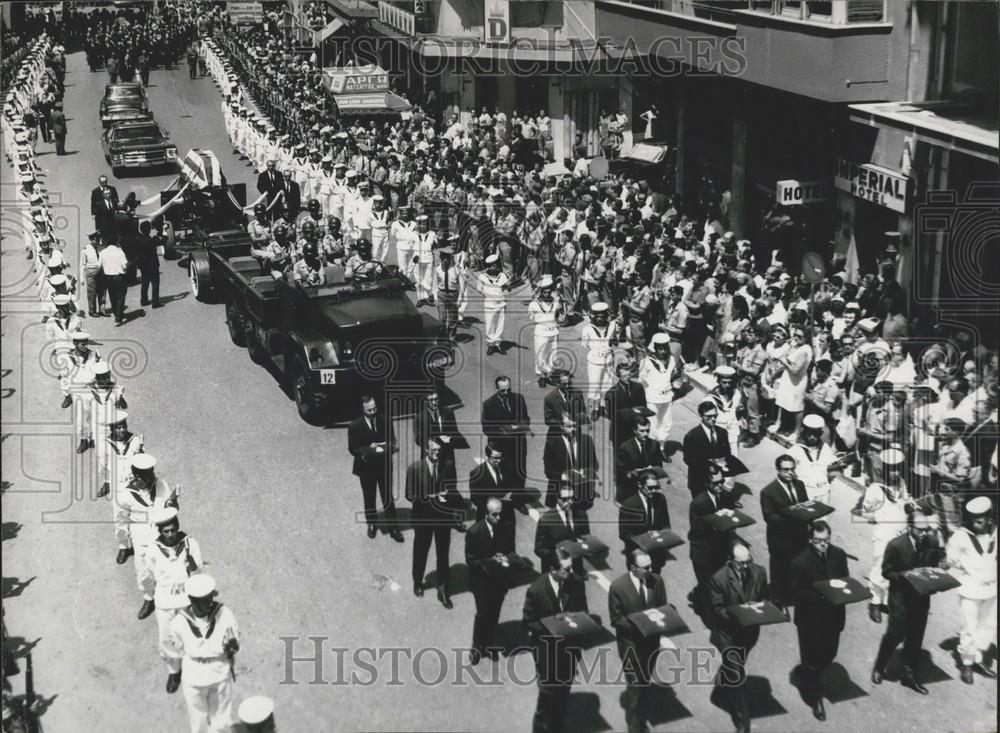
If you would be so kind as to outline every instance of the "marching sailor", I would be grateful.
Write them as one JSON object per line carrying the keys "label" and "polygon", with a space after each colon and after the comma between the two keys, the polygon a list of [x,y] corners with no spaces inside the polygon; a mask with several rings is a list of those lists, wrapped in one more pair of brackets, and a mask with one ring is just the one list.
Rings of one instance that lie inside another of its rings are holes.
{"label": "marching sailor", "polygon": [[416,218],[418,230],[414,239],[414,247],[412,269],[417,291],[417,307],[427,304],[434,304],[433,288],[434,270],[434,250],[437,243],[437,233],[429,229],[429,219],[427,215],[422,214]]}
{"label": "marching sailor", "polygon": [[596,302],[590,308],[590,322],[581,326],[581,341],[587,353],[587,386],[592,418],[596,420],[604,394],[611,388],[614,380],[614,348],[618,342],[618,320],[609,321],[609,305],[603,302]]}
{"label": "marching sailor", "polygon": [[134,456],[144,451],[143,435],[131,433],[128,429],[127,424],[128,413],[123,410],[117,410],[109,426],[110,434],[107,436],[103,450],[98,451],[99,461],[98,469],[99,477],[103,479],[97,493],[98,499],[110,494],[112,482],[115,487],[115,495],[125,489],[127,481],[131,475],[131,463]]}
{"label": "marching sailor", "polygon": [[100,353],[95,349],[90,348],[91,341],[89,333],[82,331],[74,331],[71,336],[73,343],[73,349],[61,351],[58,355],[60,365],[64,367],[59,378],[61,390],[64,396],[62,408],[69,408],[73,403],[73,396],[81,391],[91,381],[93,368],[101,359]]}
{"label": "marching sailor", "polygon": [[46,331],[47,338],[51,340],[70,340],[74,332],[82,331],[83,322],[69,294],[61,293],[52,296],[52,303],[55,309],[55,314],[45,317]]}
{"label": "marching sailor", "polygon": [[417,224],[411,219],[411,206],[406,205],[398,207],[398,218],[392,222],[389,232],[390,241],[395,245],[397,260],[397,265],[403,273],[407,273],[412,262],[413,252],[417,234]]}
{"label": "marching sailor", "polygon": [[737,456],[739,451],[740,433],[740,421],[745,412],[742,406],[742,393],[736,389],[736,372],[734,368],[729,366],[718,366],[714,373],[717,379],[717,386],[709,392],[708,397],[717,407],[718,415],[716,426],[726,431],[728,435],[730,448],[732,455]]}
{"label": "marching sailor", "polygon": [[372,207],[370,218],[371,241],[373,249],[373,259],[383,263],[387,262],[389,251],[389,238],[390,212],[385,208],[384,198],[381,194],[377,194],[372,197]]}
{"label": "marching sailor", "polygon": [[484,297],[485,335],[488,356],[500,350],[505,322],[506,302],[506,291],[510,288],[508,276],[502,271],[499,255],[495,253],[485,258],[486,270],[479,275],[479,288]]}
{"label": "marching sailor", "polygon": [[674,390],[679,384],[679,379],[675,376],[676,362],[670,355],[670,337],[665,333],[660,332],[653,335],[651,342],[648,347],[648,353],[640,365],[638,376],[645,389],[648,409],[654,413],[649,419],[651,424],[650,438],[658,442],[662,451],[666,456],[666,445],[672,426],[672,416],[671,412]]}
{"label": "marching sailor", "polygon": [[529,318],[534,325],[535,369],[539,387],[544,387],[554,367],[559,331],[558,320],[561,308],[560,300],[553,295],[554,282],[550,275],[545,275],[539,281],[537,294],[530,304],[528,310]]}
{"label": "marching sailor", "polygon": [[118,410],[125,410],[128,406],[124,396],[124,387],[115,383],[110,374],[110,368],[107,362],[102,361],[94,365],[93,370],[94,379],[86,396],[87,405],[90,415],[89,436],[89,446],[96,447],[99,452],[104,450],[109,432],[109,427],[115,419],[115,415]]}

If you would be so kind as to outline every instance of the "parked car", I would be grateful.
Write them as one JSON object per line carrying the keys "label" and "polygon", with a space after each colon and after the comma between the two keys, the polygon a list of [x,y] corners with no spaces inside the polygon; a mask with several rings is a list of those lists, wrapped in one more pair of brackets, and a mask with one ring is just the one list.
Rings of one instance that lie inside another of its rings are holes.
{"label": "parked car", "polygon": [[152,115],[149,112],[148,98],[145,90],[141,83],[133,82],[108,84],[100,104],[100,115],[102,124],[105,128],[114,123],[129,120],[151,119]]}
{"label": "parked car", "polygon": [[142,120],[115,124],[108,128],[102,137],[102,145],[105,157],[116,177],[122,170],[138,168],[174,168],[177,164],[177,147],[169,141],[159,124],[152,120]]}

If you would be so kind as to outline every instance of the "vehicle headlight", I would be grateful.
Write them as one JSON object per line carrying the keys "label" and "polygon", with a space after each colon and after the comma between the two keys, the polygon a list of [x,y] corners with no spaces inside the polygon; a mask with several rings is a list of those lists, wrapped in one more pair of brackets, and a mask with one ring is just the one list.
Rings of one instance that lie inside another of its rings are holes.
{"label": "vehicle headlight", "polygon": [[166,159],[171,160],[176,159],[177,155],[177,150],[174,148],[168,148],[166,151]]}
{"label": "vehicle headlight", "polygon": [[345,361],[352,361],[354,358],[353,344],[347,340],[341,340],[339,349],[341,358]]}
{"label": "vehicle headlight", "polygon": [[124,164],[124,154],[112,154],[112,161],[114,165]]}

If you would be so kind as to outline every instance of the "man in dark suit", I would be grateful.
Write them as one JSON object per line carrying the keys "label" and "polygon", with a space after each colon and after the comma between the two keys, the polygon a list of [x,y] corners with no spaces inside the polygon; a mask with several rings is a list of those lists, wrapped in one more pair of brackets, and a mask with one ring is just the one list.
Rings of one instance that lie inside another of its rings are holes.
{"label": "man in dark suit", "polygon": [[381,498],[390,537],[397,542],[404,541],[396,520],[394,500],[391,490],[391,454],[397,450],[394,430],[390,420],[378,415],[376,400],[370,396],[365,396],[361,399],[363,414],[348,425],[348,449],[354,459],[352,472],[359,478],[363,494],[364,510],[368,537],[374,539],[376,535],[376,524],[377,514],[375,497],[377,491]]}
{"label": "man in dark suit", "polygon": [[845,606],[831,604],[813,587],[816,582],[849,577],[846,552],[831,543],[831,528],[825,520],[817,520],[810,525],[810,546],[793,559],[791,566],[791,585],[795,607],[794,621],[797,628],[800,651],[799,684],[804,700],[812,707],[814,716],[822,722],[826,719],[820,679],[823,672],[836,659],[840,635],[845,625]]}
{"label": "man in dark suit", "polygon": [[437,598],[445,608],[452,609],[453,605],[448,593],[450,536],[452,530],[461,527],[461,531],[465,531],[461,521],[462,500],[452,483],[449,487],[440,472],[439,459],[441,444],[431,438],[426,447],[425,458],[414,462],[408,468],[406,478],[406,498],[413,506],[411,520],[414,527],[414,549],[412,571],[415,595],[422,598],[424,574],[431,543],[435,544],[436,562]]}
{"label": "man in dark suit", "polygon": [[907,533],[896,537],[887,544],[882,561],[882,574],[889,582],[889,617],[888,626],[880,644],[871,677],[872,684],[881,684],[889,660],[898,645],[903,643],[903,669],[900,683],[925,696],[929,691],[916,679],[916,666],[919,659],[930,606],[930,595],[920,596],[903,575],[914,568],[944,566],[944,552],[937,540],[931,517],[917,507],[910,516]]}
{"label": "man in dark suit", "polygon": [[631,473],[637,469],[651,467],[661,467],[663,463],[663,457],[659,443],[649,438],[650,422],[644,417],[639,417],[635,422],[633,435],[617,447],[615,471],[616,477],[616,501],[621,503],[635,494],[637,482],[636,477]]}
{"label": "man in dark suit", "polygon": [[728,563],[713,575],[708,584],[711,612],[710,641],[721,653],[722,661],[715,683],[719,694],[729,698],[730,713],[738,733],[750,733],[749,698],[746,683],[745,665],[749,654],[759,640],[760,626],[742,627],[727,609],[740,604],[769,600],[770,593],[764,568],[754,563],[748,547],[737,540],[732,546]]}
{"label": "man in dark suit", "polygon": [[[134,246],[137,264],[141,272],[141,305],[145,306],[151,303],[153,308],[160,308],[159,291],[160,273],[157,249],[158,243],[150,234],[152,230],[151,225],[147,219],[139,223],[139,232],[136,236]],[[150,286],[152,290],[152,300],[151,302],[149,296]]]}
{"label": "man in dark suit", "polygon": [[424,403],[414,418],[414,439],[421,451],[421,458],[426,458],[426,446],[429,440],[434,439],[441,445],[439,462],[443,477],[452,482],[455,478],[455,453],[451,441],[458,437],[459,433],[454,413],[452,410],[440,406],[440,396],[436,390],[425,395]]}
{"label": "man in dark suit", "polygon": [[[536,529],[534,550],[541,562],[542,570],[546,571],[556,566],[556,547],[563,541],[576,539],[590,533],[589,520],[585,512],[574,505],[574,490],[567,482],[563,482],[558,491],[558,506],[546,510],[539,519]],[[573,561],[573,569],[579,576],[584,577],[582,558],[578,558]]]}
{"label": "man in dark suit", "polygon": [[557,386],[546,395],[543,402],[544,423],[548,426],[548,434],[560,433],[563,415],[567,414],[577,421],[583,420],[588,412],[586,398],[582,392],[572,386],[572,374],[564,370],[554,370],[551,376],[559,378]]}
{"label": "man in dark suit", "polygon": [[618,382],[604,395],[605,413],[610,422],[609,439],[615,448],[632,432],[635,417],[634,409],[646,409],[646,403],[645,388],[641,383],[632,381],[632,368],[627,362],[621,362],[616,368]]}
{"label": "man in dark suit", "polygon": [[735,536],[733,531],[718,531],[705,521],[707,517],[722,509],[733,509],[734,503],[731,494],[723,489],[725,481],[722,470],[717,466],[710,466],[705,490],[698,493],[691,501],[689,508],[689,528],[688,537],[690,556],[697,582],[695,589],[688,596],[688,600],[692,603],[699,614],[706,614],[708,609],[707,584],[711,578],[727,561],[732,543]]}
{"label": "man in dark suit", "polygon": [[630,614],[667,605],[667,596],[663,580],[652,568],[652,561],[649,555],[637,549],[629,553],[628,560],[629,571],[612,582],[608,593],[609,619],[615,630],[618,650],[621,659],[627,687],[622,698],[629,733],[648,731],[648,706],[643,701],[651,689],[650,683],[651,671],[657,649],[667,638],[654,636],[643,638],[628,618]]}
{"label": "man in dark suit", "polygon": [[65,146],[65,142],[68,132],[67,121],[63,109],[63,102],[55,102],[48,120],[52,135],[55,141],[56,155],[61,156],[66,154]]}
{"label": "man in dark suit", "polygon": [[507,474],[505,474],[503,454],[496,448],[492,442],[488,442],[485,451],[485,459],[469,473],[469,492],[471,501],[476,508],[476,522],[485,518],[488,498],[496,498],[502,503],[501,530],[514,533],[516,525],[512,499],[507,498],[508,493],[514,494],[509,487]]}
{"label": "man in dark suit", "polygon": [[524,492],[526,475],[527,437],[526,433],[513,433],[507,432],[511,427],[530,428],[530,419],[525,399],[522,395],[511,391],[511,379],[505,376],[498,376],[495,381],[496,393],[483,402],[481,413],[482,430],[488,439],[503,455],[505,475],[512,490],[512,497],[516,509],[527,515]]}
{"label": "man in dark suit", "polygon": [[[283,183],[281,174],[276,169],[274,160],[267,161],[265,170],[258,174],[257,183],[257,191],[265,196],[263,203],[266,207],[270,207],[276,195],[283,190]],[[277,217],[281,210],[280,204],[269,209],[272,220]]]}
{"label": "man in dark suit", "polygon": [[546,441],[543,454],[543,468],[548,481],[545,502],[546,506],[553,507],[556,503],[556,494],[563,476],[567,476],[576,491],[576,501],[585,512],[593,505],[594,479],[599,468],[595,445],[590,435],[580,432],[578,424],[567,412],[561,416],[561,432],[550,433]]}
{"label": "man in dark suit", "polygon": [[284,171],[282,180],[283,202],[283,206],[286,221],[295,222],[301,210],[301,188],[298,182],[296,182],[292,176],[293,170],[289,168]]}
{"label": "man in dark suit", "polygon": [[[619,514],[619,536],[624,544],[624,551],[627,556],[639,547],[630,539],[636,535],[655,530],[670,529],[670,520],[666,498],[660,490],[660,485],[655,475],[646,472],[638,481],[638,492],[621,503]],[[667,550],[663,549],[655,549],[649,553],[652,560],[652,570],[656,575],[660,573],[666,561]]]}
{"label": "man in dark suit", "polygon": [[115,210],[119,203],[118,191],[115,187],[109,185],[107,176],[101,175],[98,180],[99,186],[91,190],[91,213],[95,222],[95,227],[101,234],[102,241],[106,243],[110,242],[114,236],[113,218]]}
{"label": "man in dark suit", "polygon": [[791,593],[789,578],[791,562],[808,544],[808,524],[789,513],[789,507],[808,499],[804,484],[797,479],[795,471],[796,463],[794,457],[783,453],[775,461],[778,476],[761,491],[760,500],[763,517],[767,525],[766,533],[773,601],[781,609],[791,604]]}
{"label": "man in dark suit", "polygon": [[508,555],[514,552],[514,533],[503,526],[501,501],[494,496],[486,501],[484,517],[471,526],[465,538],[465,555],[469,573],[470,583],[476,605],[476,614],[473,627],[472,662],[476,665],[484,654],[495,660],[498,656],[497,650],[488,648],[493,641],[503,601],[509,588],[511,568]]}
{"label": "man in dark suit", "polygon": [[564,730],[566,708],[581,650],[569,646],[565,640],[556,638],[541,624],[542,619],[564,613],[589,611],[584,583],[570,571],[571,563],[568,554],[561,550],[557,554],[554,567],[534,581],[527,589],[521,622],[535,645],[534,653],[539,691],[532,726],[532,733],[559,733]]}
{"label": "man in dark suit", "polygon": [[686,434],[683,442],[684,460],[688,467],[688,487],[693,497],[704,490],[708,473],[708,467],[712,459],[722,458],[731,455],[728,433],[717,426],[718,409],[712,400],[705,400],[699,404],[698,409],[701,423]]}

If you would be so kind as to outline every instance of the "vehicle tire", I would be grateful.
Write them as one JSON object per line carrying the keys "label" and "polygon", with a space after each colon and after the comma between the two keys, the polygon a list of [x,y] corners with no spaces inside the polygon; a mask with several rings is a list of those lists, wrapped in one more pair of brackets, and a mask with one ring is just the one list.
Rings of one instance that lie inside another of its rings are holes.
{"label": "vehicle tire", "polygon": [[226,305],[226,311],[227,325],[232,342],[239,347],[246,347],[247,343],[246,338],[246,331],[245,318],[239,306],[230,301]]}
{"label": "vehicle tire", "polygon": [[196,299],[206,303],[211,302],[212,290],[211,272],[207,254],[200,252],[191,254],[188,263],[188,270],[190,289]]}
{"label": "vehicle tire", "polygon": [[250,319],[244,319],[244,326],[245,344],[250,357],[253,362],[259,365],[265,364],[267,357],[266,349],[259,339],[257,330]]}
{"label": "vehicle tire", "polygon": [[114,177],[117,178],[121,178],[124,168],[117,166],[112,166],[111,170]]}
{"label": "vehicle tire", "polygon": [[314,393],[309,376],[309,372],[301,358],[295,357],[292,362],[290,370],[290,382],[293,395],[299,415],[306,423],[315,426],[322,425],[326,414],[327,403],[324,399]]}

